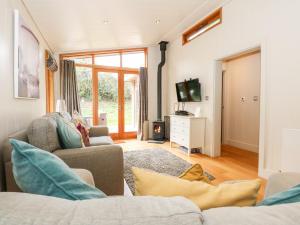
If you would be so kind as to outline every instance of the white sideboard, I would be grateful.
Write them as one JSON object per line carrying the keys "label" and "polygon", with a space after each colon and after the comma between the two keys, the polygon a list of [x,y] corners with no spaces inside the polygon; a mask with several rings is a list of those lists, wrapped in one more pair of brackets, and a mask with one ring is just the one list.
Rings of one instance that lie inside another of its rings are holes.
{"label": "white sideboard", "polygon": [[206,118],[202,117],[188,116],[170,115],[170,145],[172,148],[172,143],[175,143],[188,149],[188,155],[190,155],[192,147],[193,148],[198,148],[200,147],[202,151],[204,148],[205,134],[205,130]]}

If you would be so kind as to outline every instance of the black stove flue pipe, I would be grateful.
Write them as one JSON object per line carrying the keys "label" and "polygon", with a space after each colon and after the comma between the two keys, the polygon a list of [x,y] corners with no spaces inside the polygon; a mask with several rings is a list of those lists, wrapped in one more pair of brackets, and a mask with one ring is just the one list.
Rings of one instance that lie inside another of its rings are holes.
{"label": "black stove flue pipe", "polygon": [[158,66],[157,79],[157,119],[158,121],[162,121],[162,68],[165,64],[166,58],[165,59],[165,54],[168,42],[164,41],[162,41],[158,44],[160,45],[161,57],[161,61]]}

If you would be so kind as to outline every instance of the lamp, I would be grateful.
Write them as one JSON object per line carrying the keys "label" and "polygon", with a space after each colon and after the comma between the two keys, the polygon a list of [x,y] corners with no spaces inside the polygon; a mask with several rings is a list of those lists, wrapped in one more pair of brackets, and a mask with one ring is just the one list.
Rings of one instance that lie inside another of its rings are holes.
{"label": "lamp", "polygon": [[67,109],[66,105],[65,100],[59,99],[58,99],[56,103],[56,112],[65,112],[67,111],[66,107]]}

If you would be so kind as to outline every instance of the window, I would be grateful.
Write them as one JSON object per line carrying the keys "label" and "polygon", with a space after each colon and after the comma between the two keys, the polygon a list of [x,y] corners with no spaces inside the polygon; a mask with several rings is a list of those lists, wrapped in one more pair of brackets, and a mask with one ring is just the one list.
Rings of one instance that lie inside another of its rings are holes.
{"label": "window", "polygon": [[109,66],[120,67],[120,54],[104,54],[106,55],[101,55],[95,56],[95,63],[96,65]]}
{"label": "window", "polygon": [[138,71],[139,67],[146,67],[146,60],[147,50],[144,48],[140,48],[136,49],[103,51],[99,51],[83,53],[78,53],[62,54],[60,55],[61,59],[74,60],[76,66],[83,67],[91,67],[104,68],[109,67],[127,70],[134,70]]}
{"label": "window", "polygon": [[130,138],[135,138],[137,134],[137,114],[138,106],[137,97],[139,68],[147,66],[147,48],[137,48],[133,49],[109,50],[100,51],[82,52],[61,54],[60,59],[75,60],[78,91],[80,100],[81,112],[82,116],[87,120],[90,125],[104,125],[109,127],[111,137],[115,139]]}
{"label": "window", "polygon": [[183,33],[182,37],[182,41],[183,45],[191,41],[202,34],[213,28],[222,23],[222,8],[219,9],[208,16],[199,22],[184,33]]}
{"label": "window", "polygon": [[91,65],[92,63],[92,56],[80,56],[76,57],[69,57],[64,59],[75,60],[73,61],[77,64],[84,64]]}
{"label": "window", "polygon": [[123,53],[122,56],[122,66],[126,68],[137,68],[144,67],[145,65],[145,56],[144,52],[134,52],[130,53]]}

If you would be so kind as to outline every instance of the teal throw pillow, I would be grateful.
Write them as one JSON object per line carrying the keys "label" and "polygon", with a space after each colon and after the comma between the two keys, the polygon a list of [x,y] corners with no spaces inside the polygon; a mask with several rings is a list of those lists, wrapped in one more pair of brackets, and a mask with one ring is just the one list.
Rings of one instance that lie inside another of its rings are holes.
{"label": "teal throw pillow", "polygon": [[56,117],[57,127],[58,134],[61,144],[64,149],[81,148],[83,147],[83,143],[81,134],[77,129],[74,124],[59,116],[60,117]]}
{"label": "teal throw pillow", "polygon": [[267,206],[283,204],[291,203],[300,202],[300,184],[299,184],[287,190],[273,195],[265,199],[256,205],[259,206]]}
{"label": "teal throw pillow", "polygon": [[42,195],[51,196],[72,200],[96,199],[106,197],[104,193],[98,189],[87,184],[75,173],[59,158],[55,155],[46,151],[37,148],[25,142],[19,141],[14,139],[10,139],[10,142],[13,148],[12,155],[13,173],[16,183],[23,192]]}

